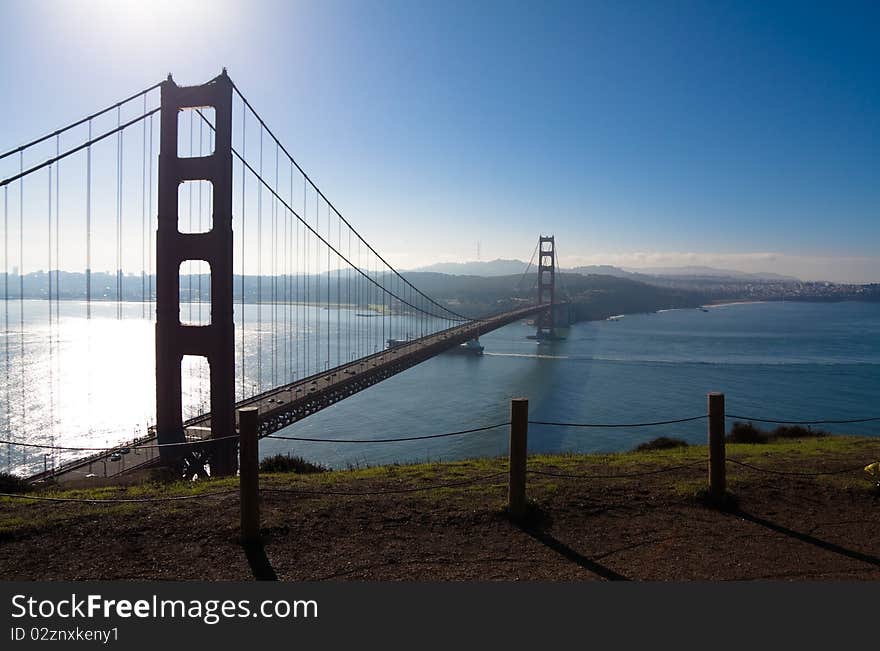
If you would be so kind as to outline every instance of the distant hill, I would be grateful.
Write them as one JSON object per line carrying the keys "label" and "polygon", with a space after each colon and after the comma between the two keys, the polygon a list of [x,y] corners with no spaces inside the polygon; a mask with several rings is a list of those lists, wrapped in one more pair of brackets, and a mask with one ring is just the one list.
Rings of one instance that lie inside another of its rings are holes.
{"label": "distant hill", "polygon": [[754,280],[784,282],[798,282],[798,278],[767,272],[750,273],[734,270],[720,269],[704,266],[685,266],[681,267],[630,268],[623,271],[633,274],[643,275],[684,277],[691,278],[727,278],[739,280]]}
{"label": "distant hill", "polygon": [[[658,279],[674,279],[684,281],[726,281],[749,282],[799,282],[798,278],[767,272],[748,273],[736,270],[716,268],[705,266],[656,267],[646,268],[622,268],[610,265],[585,265],[567,269],[559,268],[560,272],[588,275],[603,275],[630,279],[650,283]],[[521,274],[525,271],[527,263],[520,260],[498,259],[490,261],[475,261],[460,263],[449,262],[430,265],[412,270],[416,272],[430,272],[461,276],[494,277]]]}
{"label": "distant hill", "polygon": [[639,275],[614,266],[608,265],[588,265],[575,267],[569,270],[565,270],[566,272],[575,273],[583,275],[603,275],[612,276],[620,278],[635,278]]}
{"label": "distant hill", "polygon": [[[576,320],[602,319],[614,314],[649,312],[667,308],[695,307],[708,300],[706,294],[674,288],[665,288],[607,274],[578,274],[559,271],[556,277],[558,292],[570,300]],[[428,295],[467,315],[476,316],[506,311],[535,301],[537,273],[533,270],[524,278],[522,273],[503,276],[452,275],[433,272],[405,272],[404,276]]]}
{"label": "distant hill", "polygon": [[475,261],[460,263],[449,262],[445,263],[438,263],[412,270],[418,272],[441,273],[451,275],[463,275],[487,277],[503,276],[521,274],[525,272],[528,263],[513,259],[497,259],[490,261]]}

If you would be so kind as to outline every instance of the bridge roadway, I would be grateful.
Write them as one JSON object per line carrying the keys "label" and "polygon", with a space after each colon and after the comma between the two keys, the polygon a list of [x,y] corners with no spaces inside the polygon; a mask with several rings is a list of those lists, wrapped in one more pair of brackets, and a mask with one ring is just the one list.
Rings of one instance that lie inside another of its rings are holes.
{"label": "bridge roadway", "polygon": [[[388,348],[376,353],[270,390],[237,403],[236,410],[243,407],[258,407],[260,437],[271,434],[329,406],[454,347],[508,324],[547,309],[549,304],[530,306],[469,322]],[[70,462],[56,469],[34,475],[30,481],[44,480],[51,478],[60,483],[78,482],[92,475],[99,477],[112,477],[131,470],[156,464],[159,458],[155,433],[141,439],[86,458]],[[210,436],[210,413],[187,420],[184,424],[188,440],[204,440]]]}

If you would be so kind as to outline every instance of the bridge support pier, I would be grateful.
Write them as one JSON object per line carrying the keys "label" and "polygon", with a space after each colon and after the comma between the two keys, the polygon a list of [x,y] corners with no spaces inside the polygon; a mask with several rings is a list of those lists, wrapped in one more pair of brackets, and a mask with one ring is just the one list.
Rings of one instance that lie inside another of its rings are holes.
{"label": "bridge support pier", "polygon": [[[169,77],[161,87],[161,133],[159,163],[156,294],[157,308],[156,337],[156,430],[159,444],[180,443],[186,441],[183,425],[181,367],[184,354],[206,357],[210,368],[211,439],[223,439],[208,447],[208,460],[213,475],[234,474],[237,467],[235,430],[233,287],[232,178],[232,84],[225,72],[205,85],[181,88]],[[206,261],[210,266],[210,324],[202,326],[182,325],[180,321],[180,266],[186,260]],[[178,150],[178,115],[181,109],[211,107],[215,110],[214,153],[198,157],[180,157]],[[181,233],[179,229],[178,189],[182,182],[202,180],[212,182],[213,210],[211,230],[201,233]],[[160,448],[163,463],[178,464],[187,455],[196,455],[196,451],[187,451],[188,445]]]}

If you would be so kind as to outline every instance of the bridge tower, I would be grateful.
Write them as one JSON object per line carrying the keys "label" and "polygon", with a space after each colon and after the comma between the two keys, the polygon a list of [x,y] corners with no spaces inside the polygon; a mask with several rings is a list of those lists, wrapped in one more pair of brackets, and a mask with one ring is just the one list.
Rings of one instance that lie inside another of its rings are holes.
{"label": "bridge tower", "polygon": [[538,254],[538,304],[550,304],[550,308],[540,314],[536,320],[537,331],[536,336],[537,340],[546,339],[556,339],[556,334],[554,314],[555,296],[555,239],[553,235],[547,236],[540,235],[539,239]]}
{"label": "bridge tower", "polygon": [[[170,76],[161,86],[161,129],[158,174],[158,208],[156,293],[157,309],[156,336],[156,430],[159,444],[180,443],[186,441],[183,427],[181,366],[184,354],[207,358],[210,370],[211,439],[226,439],[197,449],[186,446],[160,448],[162,461],[167,464],[190,463],[200,467],[207,460],[214,475],[233,474],[237,467],[235,439],[226,438],[235,435],[235,384],[233,301],[232,162],[232,84],[224,69],[223,73],[203,86],[179,87]],[[189,260],[208,262],[210,269],[210,323],[202,326],[182,325],[180,318],[180,271],[182,263]],[[211,107],[215,110],[214,151],[207,156],[181,157],[178,151],[178,118],[181,110]],[[201,233],[181,233],[179,227],[178,189],[186,181],[208,181],[212,184],[213,200],[212,228]]]}

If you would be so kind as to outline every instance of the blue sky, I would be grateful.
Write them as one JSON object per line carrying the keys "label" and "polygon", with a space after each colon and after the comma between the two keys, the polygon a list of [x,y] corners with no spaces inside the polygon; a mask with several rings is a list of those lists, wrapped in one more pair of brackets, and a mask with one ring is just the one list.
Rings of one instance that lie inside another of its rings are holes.
{"label": "blue sky", "polygon": [[480,240],[483,259],[529,256],[539,232],[555,232],[564,264],[609,263],[629,267],[696,264],[771,271],[832,280],[880,281],[880,72],[880,7],[867,3],[836,3],[614,2],[578,3],[276,2],[7,2],[0,3],[0,149],[5,149],[90,112],[173,72],[178,83],[199,83],[224,67],[335,204],[391,262],[403,267],[473,259]]}

